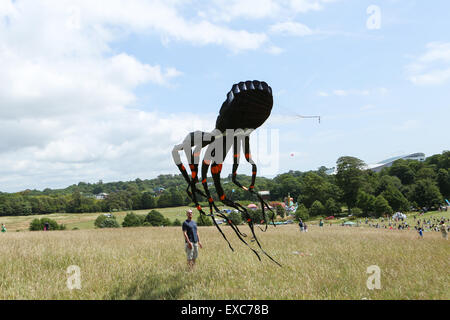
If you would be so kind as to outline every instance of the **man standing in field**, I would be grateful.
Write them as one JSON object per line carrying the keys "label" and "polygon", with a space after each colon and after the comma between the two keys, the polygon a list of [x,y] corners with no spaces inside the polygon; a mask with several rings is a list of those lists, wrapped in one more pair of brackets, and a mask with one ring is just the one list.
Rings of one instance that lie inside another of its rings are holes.
{"label": "man standing in field", "polygon": [[193,215],[192,210],[186,210],[187,219],[182,226],[183,233],[185,241],[185,249],[187,256],[187,262],[188,266],[191,270],[195,267],[195,262],[198,256],[198,247],[202,248],[202,245],[199,239],[196,222],[191,219]]}
{"label": "man standing in field", "polygon": [[446,224],[445,226],[445,222],[443,219],[440,224],[440,230],[442,234],[442,237],[447,240],[448,240],[448,232]]}

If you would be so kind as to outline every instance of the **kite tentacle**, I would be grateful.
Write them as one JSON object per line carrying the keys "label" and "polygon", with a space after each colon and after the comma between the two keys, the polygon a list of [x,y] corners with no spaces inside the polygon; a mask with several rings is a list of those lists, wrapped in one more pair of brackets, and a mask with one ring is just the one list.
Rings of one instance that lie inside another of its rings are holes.
{"label": "kite tentacle", "polygon": [[[186,191],[189,197],[193,202],[200,214],[211,217],[213,223],[222,235],[228,244],[231,250],[234,251],[234,250],[230,243],[223,232],[218,225],[214,218],[211,210],[211,214],[206,214],[203,210],[197,199],[196,194],[197,193],[206,198],[208,197],[202,192],[196,188],[196,184],[198,181],[198,160],[200,156],[201,144],[200,146],[196,145],[196,147],[193,153],[189,152],[189,154],[186,149],[186,145],[181,144],[175,146],[172,152],[172,155],[175,162],[188,184]],[[182,163],[178,151],[185,150],[187,158],[190,162],[189,166],[191,170],[192,180],[189,176],[186,169]],[[185,140],[192,136],[190,133]],[[192,191],[189,190],[190,187]]]}
{"label": "kite tentacle", "polygon": [[[239,210],[243,214],[245,219],[249,226],[253,236],[253,238],[256,242],[258,246],[265,255],[271,260],[281,267],[281,265],[262,249],[262,247],[254,231],[254,227],[253,222],[250,216],[245,208],[241,205],[230,200],[226,198],[222,187],[220,183],[220,174],[222,166],[221,164],[217,164],[213,163],[211,170],[213,175],[214,182],[220,199],[224,204],[235,208]],[[242,239],[241,239],[257,256],[259,260],[260,258],[259,254],[252,248]]]}

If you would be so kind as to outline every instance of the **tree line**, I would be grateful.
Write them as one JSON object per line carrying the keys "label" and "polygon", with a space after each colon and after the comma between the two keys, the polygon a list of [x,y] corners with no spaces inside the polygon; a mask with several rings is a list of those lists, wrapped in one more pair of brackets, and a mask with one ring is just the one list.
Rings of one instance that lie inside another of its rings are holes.
{"label": "tree line", "polygon": [[[327,168],[322,166],[317,170],[305,172],[291,171],[279,175],[273,178],[257,177],[256,186],[258,190],[270,190],[270,201],[282,201],[289,194],[299,203],[298,214],[305,216],[331,215],[340,213],[344,206],[351,214],[369,216],[377,216],[398,211],[408,211],[412,208],[435,207],[444,204],[444,200],[450,198],[450,151],[445,151],[441,154],[437,154],[427,158],[422,162],[411,160],[396,160],[391,167],[384,168],[379,172],[368,171],[364,162],[358,158],[349,156],[340,157],[336,163],[337,173],[332,175],[326,174]],[[0,193],[0,216],[6,216],[57,213],[112,212],[116,211],[149,209],[190,205],[191,201],[185,192],[186,184],[182,175],[160,175],[154,179],[145,180],[137,179],[129,182],[91,183],[81,182],[63,189],[27,190],[15,193]],[[227,197],[236,201],[257,201],[255,196],[232,183],[231,174],[221,180]],[[237,179],[244,185],[249,185],[252,177],[245,175],[237,175]],[[212,180],[208,178],[213,198],[218,199]],[[94,195],[104,192],[108,194],[105,199],[96,199]],[[205,204],[208,200],[199,196],[199,200]]]}

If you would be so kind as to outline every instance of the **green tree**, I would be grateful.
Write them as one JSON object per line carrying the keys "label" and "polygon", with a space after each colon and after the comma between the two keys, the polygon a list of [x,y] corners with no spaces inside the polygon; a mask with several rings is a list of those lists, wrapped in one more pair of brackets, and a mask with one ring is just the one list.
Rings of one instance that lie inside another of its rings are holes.
{"label": "green tree", "polygon": [[341,188],[343,192],[342,199],[347,205],[350,213],[352,208],[356,205],[356,201],[359,189],[363,183],[363,170],[365,163],[361,160],[357,158],[348,156],[343,156],[345,157],[340,157],[337,161],[337,170],[336,179],[337,185]]}
{"label": "green tree", "polygon": [[410,205],[409,201],[406,198],[399,190],[394,187],[395,186],[390,185],[381,194],[388,202],[391,208],[396,211],[409,211]]}
{"label": "green tree", "polygon": [[144,192],[142,195],[142,208],[145,209],[151,209],[156,208],[156,201],[154,195],[150,192]]}
{"label": "green tree", "polygon": [[94,224],[97,228],[116,228],[120,227],[120,226],[116,220],[116,218],[114,215],[110,214],[102,214],[98,216],[95,221]]}
{"label": "green tree", "polygon": [[328,199],[332,198],[336,200],[341,196],[339,188],[335,185],[327,180],[327,178],[316,173],[312,172],[308,172],[302,177],[301,182],[301,193],[296,201],[299,203],[304,203],[306,207],[310,207],[315,200],[319,200],[321,203],[325,203]]}
{"label": "green tree", "polygon": [[295,220],[298,221],[300,220],[298,219],[302,219],[302,221],[307,221],[305,220],[309,219],[309,214],[308,210],[305,206],[304,204],[300,204],[297,209],[295,213]]}
{"label": "green tree", "polygon": [[446,169],[440,168],[437,174],[437,183],[439,188],[442,195],[446,198],[450,197],[450,173],[449,169]]}
{"label": "green tree", "polygon": [[47,222],[49,225],[49,230],[65,230],[66,228],[64,224],[58,224],[55,220],[48,218],[44,218],[38,219],[36,218],[31,221],[29,228],[30,231],[40,231],[44,230],[44,226]]}
{"label": "green tree", "polygon": [[378,218],[384,214],[386,214],[390,215],[393,213],[393,209],[390,207],[388,202],[382,195],[378,195],[375,200],[374,205],[374,210]]}
{"label": "green tree", "polygon": [[286,211],[282,205],[281,204],[277,204],[276,209],[276,214],[282,218],[284,218],[286,213]]}
{"label": "green tree", "polygon": [[167,221],[165,218],[159,211],[155,210],[151,210],[147,215],[145,221],[149,223],[153,226],[164,226]]}
{"label": "green tree", "polygon": [[170,189],[171,197],[171,206],[181,206],[186,204],[185,202],[185,198],[184,196],[185,192],[183,193],[177,189]]}
{"label": "green tree", "polygon": [[369,214],[374,212],[375,198],[374,196],[363,191],[359,191],[358,194],[356,204],[357,207],[360,208],[365,216],[369,215]]}
{"label": "green tree", "polygon": [[212,226],[213,224],[211,217],[206,216],[202,214],[200,214],[197,220],[197,225],[200,226]]}
{"label": "green tree", "polygon": [[339,203],[334,200],[334,199],[331,198],[327,200],[325,204],[325,210],[327,215],[332,215],[341,213],[341,207]]}
{"label": "green tree", "polygon": [[100,224],[100,228],[119,228],[120,226],[116,219],[111,218],[107,218]]}
{"label": "green tree", "polygon": [[157,201],[157,205],[161,208],[170,207],[174,206],[172,203],[172,196],[170,191],[169,190],[165,190],[159,197]]}
{"label": "green tree", "polygon": [[127,213],[122,224],[123,227],[135,227],[140,226],[143,224],[144,220],[138,215],[132,212],[128,213]]}
{"label": "green tree", "polygon": [[309,215],[312,216],[317,216],[325,214],[325,208],[320,201],[316,200],[317,201],[314,201],[309,210]]}
{"label": "green tree", "polygon": [[227,218],[233,222],[233,224],[238,225],[242,223],[242,218],[240,213],[238,212],[231,211],[231,212],[227,214]]}
{"label": "green tree", "polygon": [[436,179],[436,172],[430,167],[422,167],[416,174],[416,178],[417,180],[422,179],[429,179],[435,181]]}
{"label": "green tree", "polygon": [[397,177],[401,180],[402,184],[408,185],[413,183],[415,179],[415,175],[413,170],[411,169],[406,160],[401,159],[396,161],[395,161],[389,169],[389,174]]}
{"label": "green tree", "polygon": [[177,217],[172,224],[174,226],[180,226],[183,224],[181,222]]}
{"label": "green tree", "polygon": [[416,202],[420,207],[429,207],[440,204],[442,203],[443,199],[438,187],[436,185],[431,179],[424,179],[422,180],[418,180],[415,185],[413,191],[413,198],[412,200]]}

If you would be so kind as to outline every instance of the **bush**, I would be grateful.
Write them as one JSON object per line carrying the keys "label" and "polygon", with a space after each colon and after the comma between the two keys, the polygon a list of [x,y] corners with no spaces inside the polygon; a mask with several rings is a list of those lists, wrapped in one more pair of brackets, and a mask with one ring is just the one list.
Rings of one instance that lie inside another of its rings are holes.
{"label": "bush", "polygon": [[311,216],[317,216],[325,214],[325,208],[320,201],[316,200],[317,201],[314,201],[309,210],[310,217]]}
{"label": "bush", "polygon": [[147,215],[145,218],[145,221],[149,223],[152,226],[157,226],[170,225],[170,220],[168,224],[168,222],[166,218],[158,211],[154,210],[151,210]]}
{"label": "bush", "polygon": [[202,214],[200,214],[197,220],[197,225],[200,226],[212,226],[213,224],[213,223],[210,217],[206,216]]}
{"label": "bush", "polygon": [[94,225],[98,228],[116,228],[120,227],[120,226],[116,220],[115,216],[111,214],[102,214],[98,216],[94,223]]}
{"label": "bush", "polygon": [[[101,226],[99,225],[101,225],[103,221],[107,219],[109,215],[108,215],[106,214],[102,214],[98,216],[95,221],[94,224],[97,228],[101,228]],[[111,216],[113,217],[113,215],[110,215]]]}
{"label": "bush", "polygon": [[262,212],[262,210],[260,209],[253,209],[255,210],[249,209],[251,210],[247,210],[248,214],[249,214],[250,218],[253,222],[255,224],[260,224],[263,219]]}
{"label": "bush", "polygon": [[120,226],[118,222],[117,222],[115,218],[107,218],[101,223],[100,228],[119,228]]}
{"label": "bush", "polygon": [[284,218],[286,213],[286,211],[284,207],[280,204],[279,203],[276,207],[276,214],[282,218]]}
{"label": "bush", "polygon": [[363,212],[360,208],[356,207],[352,209],[351,212],[352,216],[361,217],[363,216]]}
{"label": "bush", "polygon": [[182,224],[180,220],[179,219],[175,219],[172,224],[174,226],[181,226]]}
{"label": "bush", "polygon": [[49,230],[65,230],[66,226],[63,224],[59,225],[56,221],[49,218],[40,218],[42,219],[34,218],[30,224],[29,229],[31,231],[43,231],[45,223],[49,223]]}
{"label": "bush", "polygon": [[304,204],[300,204],[302,205],[299,205],[294,215],[295,215],[295,220],[298,221],[301,219],[303,220],[301,221],[305,221],[310,218],[309,217],[308,209],[306,208]]}
{"label": "bush", "polygon": [[227,216],[229,220],[231,220],[234,225],[238,225],[242,223],[242,217],[240,213],[238,212],[231,211]]}
{"label": "bush", "polygon": [[142,226],[144,219],[140,216],[132,212],[128,213],[127,213],[122,224],[123,227],[133,227]]}
{"label": "bush", "polygon": [[332,215],[341,213],[341,207],[334,199],[330,198],[326,201],[325,206],[326,214],[328,215]]}

